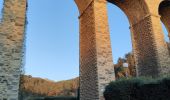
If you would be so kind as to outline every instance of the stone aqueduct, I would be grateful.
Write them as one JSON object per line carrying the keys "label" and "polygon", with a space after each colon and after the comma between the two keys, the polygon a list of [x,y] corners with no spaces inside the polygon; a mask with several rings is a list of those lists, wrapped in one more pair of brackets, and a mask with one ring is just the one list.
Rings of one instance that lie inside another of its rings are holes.
{"label": "stone aqueduct", "polygon": [[[80,22],[80,96],[81,100],[102,100],[102,92],[104,88],[110,81],[115,80],[113,63],[112,58],[108,23],[107,8],[106,9],[107,2],[111,2],[120,8],[127,16],[129,20],[132,40],[133,48],[133,52],[135,56],[137,71],[137,76],[151,76],[155,77],[166,74],[170,72],[170,57],[166,43],[164,37],[161,25],[161,21],[163,22],[167,29],[170,34],[170,0],[107,0],[75,0],[76,3],[79,9],[80,14],[79,18]],[[27,0],[4,0],[3,17],[0,26],[0,100],[18,100],[20,77],[21,68],[24,50],[24,42],[26,22],[26,18]]]}

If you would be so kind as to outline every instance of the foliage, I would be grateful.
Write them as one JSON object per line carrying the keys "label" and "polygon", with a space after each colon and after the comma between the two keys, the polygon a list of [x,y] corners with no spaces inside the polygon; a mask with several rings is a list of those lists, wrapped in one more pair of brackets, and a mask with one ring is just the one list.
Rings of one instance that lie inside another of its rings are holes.
{"label": "foliage", "polygon": [[79,79],[77,78],[71,80],[56,82],[45,79],[38,78],[34,78],[31,76],[27,76],[23,75],[21,78],[22,82],[23,81],[21,85],[21,97],[23,98],[31,96],[35,97],[44,96],[77,96],[77,92],[78,84]]}
{"label": "foliage", "polygon": [[65,96],[61,97],[48,97],[43,100],[77,100],[77,98],[76,97],[72,97]]}
{"label": "foliage", "polygon": [[[114,65],[115,71],[115,75],[117,80],[118,79],[122,78],[127,77],[127,73],[128,75],[128,77],[134,76],[132,77],[136,76],[136,70],[134,57],[132,53],[128,53],[127,55],[126,53],[124,58],[120,58],[118,59],[117,64]],[[123,63],[128,63],[129,67],[128,65],[128,68],[125,68],[123,67]]]}
{"label": "foliage", "polygon": [[133,78],[129,79],[121,79],[117,81],[113,82],[110,83],[106,88],[104,94],[105,99],[108,100],[169,100],[170,96],[170,78],[155,79],[149,78]]}
{"label": "foliage", "polygon": [[[60,96],[56,97],[31,97],[27,99],[24,100],[79,100],[75,97],[67,96]],[[22,100],[22,99],[21,98],[21,100]]]}

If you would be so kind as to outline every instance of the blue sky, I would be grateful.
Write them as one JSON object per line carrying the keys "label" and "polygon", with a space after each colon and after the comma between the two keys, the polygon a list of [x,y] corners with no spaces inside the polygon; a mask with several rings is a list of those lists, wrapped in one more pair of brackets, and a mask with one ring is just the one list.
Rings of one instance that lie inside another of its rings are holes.
{"label": "blue sky", "polygon": [[[79,75],[79,23],[78,19],[79,13],[76,5],[73,0],[28,0],[28,10],[27,15],[28,23],[26,33],[26,46],[25,73],[32,76],[46,78],[57,81],[64,80],[76,77]],[[113,55],[114,55],[114,63],[117,62],[118,57],[123,57],[125,53],[131,52],[132,48],[130,33],[128,20],[124,13],[118,8],[112,4],[108,4],[109,23],[110,27],[111,38]],[[2,9],[2,5],[2,0],[0,2],[0,6]],[[167,37],[167,33],[164,27],[165,34]]]}

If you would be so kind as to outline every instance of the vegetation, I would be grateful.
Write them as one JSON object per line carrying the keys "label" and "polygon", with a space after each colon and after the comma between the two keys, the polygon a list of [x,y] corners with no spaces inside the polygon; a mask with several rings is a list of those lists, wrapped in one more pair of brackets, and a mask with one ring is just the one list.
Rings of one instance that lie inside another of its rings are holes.
{"label": "vegetation", "polygon": [[[126,77],[135,77],[136,75],[136,70],[134,57],[132,53],[129,53],[125,55],[125,58],[119,58],[117,64],[114,65],[115,70],[115,74],[117,80],[118,79]],[[124,62],[125,63],[128,63],[128,68],[123,67]]]}
{"label": "vegetation", "polygon": [[75,97],[73,97],[69,96],[71,97],[65,96],[60,96],[56,97],[36,97],[38,98],[33,97],[25,100],[79,100]]}
{"label": "vegetation", "polygon": [[77,91],[79,84],[78,86],[79,80],[80,79],[76,78],[71,80],[56,82],[45,79],[38,78],[34,78],[31,76],[24,76],[26,75],[22,76],[21,80],[23,81],[21,87],[21,98],[36,97],[42,97],[59,96],[77,96]]}
{"label": "vegetation", "polygon": [[106,88],[104,94],[105,99],[108,100],[169,100],[170,96],[169,94],[170,92],[170,78],[165,78],[154,80],[156,79],[148,78],[132,78],[130,79],[121,79],[114,82],[111,82]]}
{"label": "vegetation", "polygon": [[[113,82],[112,82],[107,86],[105,91],[104,94],[106,100],[117,100],[169,100],[170,96],[169,94],[170,92],[170,78],[166,78],[160,79],[155,80],[151,78],[131,78],[136,76],[135,62],[134,57],[131,53],[127,53],[124,58],[119,58],[117,64],[114,65],[115,71],[115,73],[117,81]],[[79,96],[78,90],[79,84],[79,78],[77,78],[65,81],[55,82],[50,80],[38,78],[34,78],[31,76],[27,76],[23,75],[21,78],[21,93],[21,100],[33,100],[37,98],[36,100],[76,100],[76,97]],[[123,67],[124,62],[129,64],[128,68]],[[59,97],[54,97],[57,96]]]}
{"label": "vegetation", "polygon": [[[21,78],[20,95],[22,99],[23,100],[23,98],[40,97],[60,96],[79,96],[78,92],[79,82],[79,78],[72,79],[70,80],[57,82],[51,81],[47,79],[35,78],[31,76],[22,75]],[[118,63],[114,65],[115,69],[116,79],[120,79],[126,77],[126,72],[128,72],[128,77],[134,76],[136,75],[135,68],[135,64],[133,55],[130,53],[129,53],[125,55],[125,58],[119,58]],[[128,68],[124,68],[123,65],[123,63],[128,63],[129,67]]]}
{"label": "vegetation", "polygon": [[70,97],[66,96],[68,97],[64,96],[66,97],[48,97],[43,100],[77,100],[77,98],[75,97]]}

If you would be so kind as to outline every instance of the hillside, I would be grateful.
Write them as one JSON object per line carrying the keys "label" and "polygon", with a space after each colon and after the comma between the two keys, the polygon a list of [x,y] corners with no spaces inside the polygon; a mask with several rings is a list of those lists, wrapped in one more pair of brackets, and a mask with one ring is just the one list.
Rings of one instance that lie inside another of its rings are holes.
{"label": "hillside", "polygon": [[[77,92],[79,85],[79,79],[78,77],[73,79],[64,81],[56,82],[52,81],[47,79],[37,78],[30,76],[23,75],[21,79],[21,83],[22,83],[20,87],[21,87],[21,100],[27,100],[24,98],[35,97],[41,97],[58,96],[77,96]],[[117,62],[114,66],[115,70],[115,74],[117,80],[118,79],[125,77],[134,77],[136,76],[136,72],[135,63],[134,57],[132,53],[127,53],[123,58],[119,58]],[[124,68],[123,65],[124,63],[128,63],[128,68]]]}
{"label": "hillside", "polygon": [[[54,96],[75,96],[77,95],[77,91],[79,86],[79,78],[76,78],[69,80],[57,82],[52,81],[47,79],[37,78],[30,76],[23,75],[21,79],[21,83],[22,83],[20,87],[21,87],[21,98],[33,97]],[[119,79],[123,77],[126,77],[126,72],[128,72],[128,77],[135,76],[135,64],[134,57],[131,53],[127,53],[124,58],[119,58],[116,64],[114,65],[115,69],[115,73],[116,79]],[[128,69],[127,69],[123,67],[123,63],[128,63],[129,67]]]}
{"label": "hillside", "polygon": [[57,82],[51,81],[46,79],[31,77],[33,76],[28,76],[24,75],[23,77],[22,75],[21,81],[22,79],[21,84],[22,82],[21,87],[21,98],[27,98],[32,96],[37,97],[42,96],[40,97],[45,96],[76,96],[79,82],[79,78],[76,78],[69,80]]}

